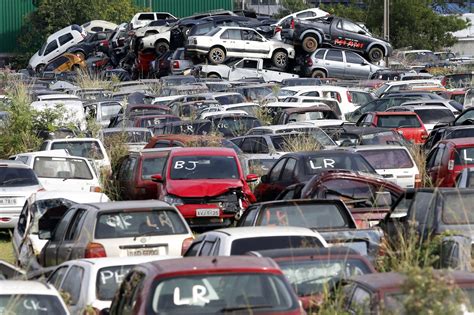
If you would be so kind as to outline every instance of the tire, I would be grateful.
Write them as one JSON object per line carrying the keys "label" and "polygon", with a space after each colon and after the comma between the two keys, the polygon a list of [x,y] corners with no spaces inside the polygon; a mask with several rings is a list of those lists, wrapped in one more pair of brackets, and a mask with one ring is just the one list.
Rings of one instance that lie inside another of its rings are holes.
{"label": "tire", "polygon": [[382,49],[378,47],[374,47],[369,50],[368,55],[369,60],[373,63],[378,62],[383,59],[384,54]]}
{"label": "tire", "polygon": [[35,72],[38,73],[38,74],[43,72],[45,65],[46,64],[40,64],[35,68]]}
{"label": "tire", "polygon": [[318,39],[310,35],[307,36],[305,36],[302,42],[302,47],[305,52],[310,53],[314,52],[318,47]]}
{"label": "tire", "polygon": [[207,77],[207,78],[220,79],[221,79],[220,75],[219,75],[215,73],[210,73],[212,74],[208,74]]}
{"label": "tire", "polygon": [[314,78],[326,78],[327,76],[325,72],[321,70],[315,70],[311,73],[311,77]]}
{"label": "tire", "polygon": [[275,66],[281,69],[286,69],[286,68],[288,65],[288,53],[285,51],[279,50],[274,53],[272,57],[272,61]]}
{"label": "tire", "polygon": [[165,41],[157,41],[155,44],[155,50],[157,54],[157,55],[161,55],[165,53],[170,50],[169,44]]}
{"label": "tire", "polygon": [[208,54],[208,60],[213,64],[220,64],[224,62],[226,56],[225,52],[222,48],[218,47],[215,47],[211,49]]}

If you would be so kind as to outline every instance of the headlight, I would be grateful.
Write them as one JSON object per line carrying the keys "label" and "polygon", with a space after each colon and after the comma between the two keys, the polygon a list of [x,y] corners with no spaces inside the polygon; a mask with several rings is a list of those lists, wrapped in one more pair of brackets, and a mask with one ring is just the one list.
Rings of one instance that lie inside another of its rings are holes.
{"label": "headlight", "polygon": [[171,205],[178,206],[183,204],[183,200],[175,196],[170,195],[166,195],[165,197],[164,195],[163,201]]}

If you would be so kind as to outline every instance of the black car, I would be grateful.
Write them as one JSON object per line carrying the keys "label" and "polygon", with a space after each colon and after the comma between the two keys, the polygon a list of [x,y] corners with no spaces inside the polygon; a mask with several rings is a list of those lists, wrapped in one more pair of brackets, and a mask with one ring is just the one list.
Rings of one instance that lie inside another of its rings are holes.
{"label": "black car", "polygon": [[273,166],[267,174],[261,177],[261,182],[255,189],[254,193],[258,201],[267,201],[274,200],[287,186],[308,181],[316,174],[321,171],[326,170],[344,169],[358,171],[366,173],[376,174],[375,170],[363,156],[358,153],[339,150],[323,150],[325,151],[297,152],[286,154],[279,159]]}
{"label": "black car", "polygon": [[99,32],[95,33],[90,33],[83,41],[69,48],[67,51],[76,55],[80,57],[81,59],[86,60],[90,55],[96,51],[103,42],[108,40],[111,33],[105,32]]}
{"label": "black car", "polygon": [[341,146],[371,145],[398,145],[409,146],[410,144],[403,136],[396,131],[384,128],[372,127],[360,127],[348,125],[343,126],[322,126],[321,129],[337,143]]}
{"label": "black car", "polygon": [[460,126],[446,126],[434,129],[430,134],[427,139],[423,146],[424,152],[428,152],[440,141],[446,139],[464,138],[469,137],[474,137],[474,125],[462,125]]}

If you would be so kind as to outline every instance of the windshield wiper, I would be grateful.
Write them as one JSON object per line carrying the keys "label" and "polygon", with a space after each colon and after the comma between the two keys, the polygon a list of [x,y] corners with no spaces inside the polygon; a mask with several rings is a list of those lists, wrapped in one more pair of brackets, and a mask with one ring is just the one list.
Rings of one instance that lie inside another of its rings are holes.
{"label": "windshield wiper", "polygon": [[271,308],[274,306],[270,305],[243,305],[245,306],[226,307],[222,308],[219,312],[223,313],[228,312],[232,312],[244,310],[249,310],[265,308]]}

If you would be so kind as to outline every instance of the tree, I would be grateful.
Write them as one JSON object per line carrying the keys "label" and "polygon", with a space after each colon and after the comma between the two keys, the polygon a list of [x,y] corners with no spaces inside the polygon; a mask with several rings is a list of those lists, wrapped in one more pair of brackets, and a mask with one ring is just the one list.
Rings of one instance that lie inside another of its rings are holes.
{"label": "tree", "polygon": [[310,7],[305,0],[281,0],[281,4],[283,8],[284,9],[280,9],[277,15],[277,17],[282,17],[295,12],[299,11],[304,10]]}

